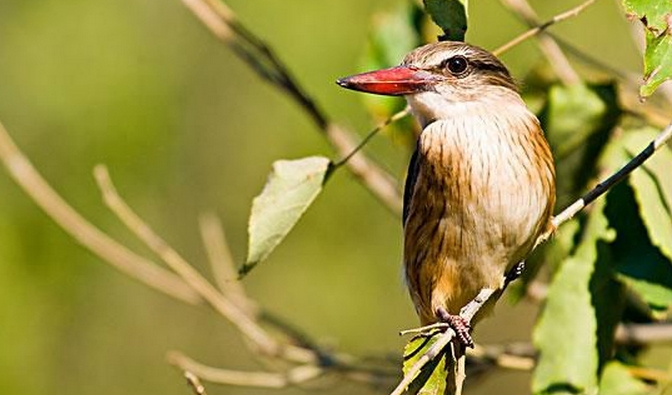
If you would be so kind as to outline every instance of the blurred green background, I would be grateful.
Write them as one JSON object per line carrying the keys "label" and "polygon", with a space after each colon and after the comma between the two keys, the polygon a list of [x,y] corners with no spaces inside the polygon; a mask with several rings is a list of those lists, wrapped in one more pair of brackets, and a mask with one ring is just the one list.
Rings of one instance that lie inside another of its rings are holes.
{"label": "blurred green background", "polygon": [[[236,259],[245,257],[247,218],[252,198],[260,192],[274,159],[333,153],[298,107],[260,79],[204,28],[178,0],[55,1],[0,1],[0,119],[41,172],[70,203],[106,231],[141,252],[147,253],[103,207],[90,172],[96,163],[106,163],[121,193],[153,227],[202,270],[208,270],[196,222],[199,214],[211,210],[221,215]],[[0,175],[0,393],[43,394],[190,394],[180,373],[165,362],[165,352],[175,348],[212,365],[240,369],[262,369],[248,354],[237,333],[209,309],[187,307],[123,276],[80,247],[38,209],[3,171]],[[401,223],[345,172],[341,170],[279,249],[244,281],[250,293],[260,304],[331,346],[359,355],[399,355],[404,343],[396,331],[418,324],[401,279]],[[403,1],[315,0],[228,0],[245,24],[272,45],[314,98],[336,120],[364,134],[372,126],[358,94],[338,89],[333,80],[358,71],[373,16]],[[580,16],[552,30],[604,61],[637,72],[640,67],[637,52],[617,1],[602,0]],[[525,29],[495,1],[471,1],[469,41],[492,50]],[[528,340],[536,309],[523,303],[513,307],[502,301],[494,318],[480,325],[477,336],[480,342]],[[470,393],[529,393],[528,373],[500,372],[469,382]],[[405,146],[381,136],[367,150],[402,180],[409,154]],[[518,79],[543,59],[532,42],[525,43],[502,57]],[[326,381],[315,392],[348,393],[376,393],[367,387]],[[578,2],[532,1],[544,20]],[[274,391],[209,386],[209,393],[254,394]],[[305,393],[311,390],[286,389],[277,393]]]}

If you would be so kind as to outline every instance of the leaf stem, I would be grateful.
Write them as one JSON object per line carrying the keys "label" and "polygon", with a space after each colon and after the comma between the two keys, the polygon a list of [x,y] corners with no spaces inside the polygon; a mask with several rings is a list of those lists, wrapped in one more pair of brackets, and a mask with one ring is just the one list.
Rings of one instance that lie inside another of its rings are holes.
{"label": "leaf stem", "polygon": [[407,107],[391,116],[382,123],[369,132],[365,138],[349,153],[344,157],[332,165],[334,170],[340,167],[346,163],[364,147],[368,144],[371,139],[376,135],[384,128],[389,125],[403,118],[409,114],[411,108]]}

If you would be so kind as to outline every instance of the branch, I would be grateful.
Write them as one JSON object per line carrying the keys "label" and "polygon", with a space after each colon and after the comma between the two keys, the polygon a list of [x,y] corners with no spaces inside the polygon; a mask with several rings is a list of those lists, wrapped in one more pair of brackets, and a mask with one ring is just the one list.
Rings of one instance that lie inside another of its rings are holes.
{"label": "branch", "polygon": [[615,337],[616,342],[625,345],[663,343],[668,343],[672,342],[672,323],[657,323],[637,324],[632,323],[628,324],[621,324],[617,329]]}
{"label": "branch", "polygon": [[108,207],[126,226],[212,307],[229,321],[264,354],[272,356],[282,355],[287,358],[301,362],[315,362],[315,356],[310,352],[304,349],[290,346],[282,346],[262,328],[259,324],[223,295],[162,239],[132,210],[118,194],[109,176],[107,169],[99,164],[94,170],[95,177],[103,196],[104,201]]}
{"label": "branch", "polygon": [[205,388],[201,383],[199,378],[195,375],[189,371],[185,371],[184,374],[186,380],[189,385],[192,389],[195,395],[207,395],[207,392]]}
{"label": "branch", "polygon": [[248,387],[271,388],[283,388],[312,380],[325,374],[325,369],[313,364],[302,365],[291,369],[283,373],[239,371],[233,370],[216,368],[202,364],[194,360],[179,352],[174,351],[168,354],[168,362],[186,372],[190,372],[201,379],[214,383]]}
{"label": "branch", "polygon": [[201,235],[208,257],[215,281],[221,293],[249,315],[256,315],[260,312],[258,306],[248,297],[242,284],[238,279],[238,274],[235,263],[231,254],[222,225],[218,217],[213,213],[202,214],[199,220]]}
{"label": "branch", "polygon": [[503,345],[491,345],[485,346],[477,345],[472,349],[467,351],[467,355],[477,362],[494,365],[505,369],[514,370],[531,371],[536,364],[536,351],[531,343],[514,343]]}
{"label": "branch", "polygon": [[44,179],[24,154],[20,151],[0,121],[0,158],[10,175],[18,185],[52,220],[81,245],[123,273],[165,294],[189,304],[199,304],[203,300],[182,279],[151,261],[136,254],[103,232],[88,221],[65,201]]}
{"label": "branch", "polygon": [[530,38],[542,32],[554,24],[578,15],[597,0],[587,0],[587,1],[565,12],[555,16],[548,21],[538,26],[531,29],[498,48],[492,52],[497,56],[509,50],[513,47]]}
{"label": "branch", "polygon": [[664,146],[672,137],[672,123],[670,123],[649,145],[618,171],[596,186],[552,219],[552,223],[553,229],[540,236],[536,244],[538,244],[548,239],[554,230],[561,225],[571,219],[586,206],[591,203],[621,181],[653,155],[658,149]]}
{"label": "branch", "polygon": [[[540,48],[549,61],[549,63],[561,81],[566,85],[573,85],[579,83],[581,79],[568,60],[558,45],[552,37],[541,32],[537,38]],[[540,24],[539,18],[534,10],[526,0],[500,0],[503,4],[518,16],[530,27],[535,27]],[[595,0],[589,0],[584,8],[592,4]]]}
{"label": "branch", "polygon": [[[547,58],[550,66],[554,69],[556,74],[566,86],[580,82],[580,78],[564,54],[563,49],[588,65],[602,69],[619,78],[632,88],[639,89],[641,77],[634,73],[622,70],[582,51],[566,41],[544,29],[538,31],[538,39],[540,48]],[[540,24],[539,19],[527,0],[501,0],[502,3],[524,21],[528,26],[532,27]],[[668,118],[664,110],[649,107],[645,112],[641,113],[630,110],[633,115],[644,118],[650,123],[662,128],[667,124]],[[629,108],[642,103],[638,93],[633,93],[628,90],[621,95],[621,99]],[[513,45],[508,44],[494,52],[500,53],[510,49]],[[672,97],[668,88],[664,92],[668,99]],[[579,11],[583,11],[589,5],[584,3]],[[577,12],[568,16],[577,16]]]}
{"label": "branch", "polygon": [[[249,299],[245,299],[244,306],[238,305],[221,293],[149,227],[127,204],[117,192],[105,167],[100,165],[95,168],[94,173],[105,202],[109,209],[144,243],[172,269],[214,309],[233,324],[255,347],[261,354],[287,362],[301,364],[284,374],[265,372],[252,373],[238,372],[207,367],[179,354],[171,354],[171,361],[204,380],[212,382],[242,385],[278,387],[309,380],[329,370],[342,370],[351,372],[358,369],[355,365],[345,361],[355,361],[350,355],[331,355],[314,348],[313,342],[300,337],[290,328],[267,314],[262,314],[258,309],[249,309]],[[271,336],[258,322],[258,318],[273,319],[274,326],[290,338],[301,341],[299,346],[280,342]],[[224,234],[210,229],[203,231],[220,237]],[[362,379],[361,375],[351,375],[351,379]],[[245,293],[241,286],[238,292]],[[211,223],[208,227],[217,226]]]}
{"label": "branch", "polygon": [[[501,345],[491,345],[483,346],[477,344],[474,349],[468,350],[467,355],[472,358],[472,362],[477,363],[482,363],[493,364],[498,367],[515,370],[531,370],[536,366],[537,352],[531,343],[524,342]],[[615,340],[618,345],[651,345],[657,343],[668,343],[672,342],[672,323],[653,323],[639,324],[631,323],[625,324],[621,323],[618,327],[615,336]]]}
{"label": "branch", "polygon": [[[198,273],[190,264],[153,232],[151,228],[130,209],[117,193],[105,168],[101,166],[96,168],[95,175],[107,204],[127,226],[176,272],[179,276],[132,252],[111,238],[87,221],[61,198],[36,170],[27,158],[18,148],[0,122],[0,159],[13,179],[40,208],[64,230],[82,245],[100,258],[125,274],[167,295],[192,305],[207,302],[219,313],[227,319],[247,338],[256,346],[255,351],[284,362],[295,363],[308,367],[341,373],[346,379],[373,384],[387,382],[389,375],[377,370],[358,367],[355,358],[346,354],[332,355],[316,348],[314,342],[297,333],[288,325],[260,310],[244,308],[231,298],[232,292],[246,299],[244,290],[237,282],[233,288],[240,287],[237,291],[231,289],[234,282],[227,281],[225,294],[221,293]],[[212,217],[204,216],[202,222],[202,230],[212,260],[225,264],[230,258],[219,222]],[[301,345],[282,343],[273,338],[262,328],[257,319],[268,321],[281,333]],[[184,373],[194,393],[206,395],[198,379],[198,370],[189,370]],[[293,370],[299,377],[302,369]]]}
{"label": "branch", "polygon": [[388,208],[397,215],[401,214],[402,198],[397,180],[358,150],[358,146],[351,132],[332,122],[328,117],[298,83],[285,64],[281,62],[274,52],[267,44],[248,29],[239,21],[232,10],[219,0],[181,0],[214,36],[231,48],[236,55],[245,62],[262,78],[289,96],[309,117],[322,133],[339,157],[348,157],[346,168]]}

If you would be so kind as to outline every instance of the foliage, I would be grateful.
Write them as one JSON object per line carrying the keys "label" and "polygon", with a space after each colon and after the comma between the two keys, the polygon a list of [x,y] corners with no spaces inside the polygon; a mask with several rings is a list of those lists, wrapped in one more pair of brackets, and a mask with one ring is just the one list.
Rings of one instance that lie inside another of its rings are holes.
{"label": "foliage", "polygon": [[631,18],[637,18],[644,24],[646,41],[646,48],[644,56],[644,75],[645,83],[640,90],[640,94],[644,97],[650,96],[660,84],[672,77],[672,3],[666,1],[644,0],[622,0],[625,8]]}
{"label": "foliage", "polygon": [[428,14],[432,16],[432,20],[443,30],[444,34],[439,40],[464,41],[465,35],[467,28],[467,18],[468,0],[424,0],[425,7]]}
{"label": "foliage", "polygon": [[[448,364],[447,360],[449,357],[445,348],[439,355],[422,368],[409,387],[408,392],[412,394],[433,395],[443,395],[446,388],[446,382],[445,377]],[[404,351],[404,355],[403,370],[404,374],[409,374],[409,371],[418,360],[429,350],[436,341],[436,336],[427,337],[425,336],[417,336],[406,344]]]}

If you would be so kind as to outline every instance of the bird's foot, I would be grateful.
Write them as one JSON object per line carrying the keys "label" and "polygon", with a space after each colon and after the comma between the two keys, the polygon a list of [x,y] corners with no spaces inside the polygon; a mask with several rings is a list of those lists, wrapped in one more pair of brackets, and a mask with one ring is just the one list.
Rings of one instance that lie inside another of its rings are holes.
{"label": "bird's foot", "polygon": [[445,308],[437,308],[437,314],[440,320],[445,323],[449,325],[451,329],[455,331],[456,336],[465,347],[474,348],[474,342],[470,333],[471,329],[471,325],[468,320],[459,315],[450,314]]}

